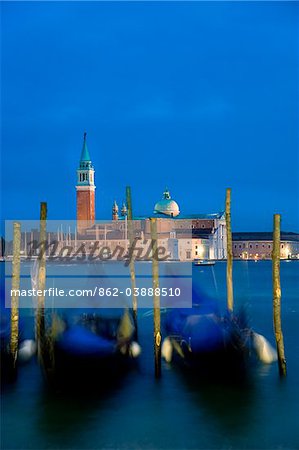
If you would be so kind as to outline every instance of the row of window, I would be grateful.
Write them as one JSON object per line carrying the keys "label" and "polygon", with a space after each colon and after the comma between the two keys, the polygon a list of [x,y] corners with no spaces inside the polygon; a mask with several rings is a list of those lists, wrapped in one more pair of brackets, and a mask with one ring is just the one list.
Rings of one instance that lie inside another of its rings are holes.
{"label": "row of window", "polygon": [[[192,229],[198,229],[198,226],[192,225]],[[201,228],[206,228],[206,224],[205,226],[205,224],[201,224]],[[207,227],[207,228],[211,228],[209,227]]]}
{"label": "row of window", "polygon": [[243,259],[250,258],[248,259],[259,258],[271,258],[271,253],[263,254],[253,254],[249,253],[251,254],[245,254],[247,255],[241,254],[239,254],[239,257]]}
{"label": "row of window", "polygon": [[[178,228],[188,228],[197,229],[199,228],[199,224],[193,225],[195,224],[190,224],[189,221],[188,222],[180,223],[178,226]],[[201,228],[211,228],[212,226],[212,224],[207,223],[209,224],[202,223],[201,226]]]}
{"label": "row of window", "polygon": [[[255,244],[255,248],[259,248],[260,245],[263,248],[269,248],[269,250],[272,246],[272,244]],[[246,248],[246,244],[244,243],[242,244],[234,244],[234,248],[237,249],[237,248],[241,249],[242,248]],[[253,248],[254,246],[253,244],[249,244],[249,248]],[[284,248],[284,244],[281,244],[281,248],[283,249]]]}

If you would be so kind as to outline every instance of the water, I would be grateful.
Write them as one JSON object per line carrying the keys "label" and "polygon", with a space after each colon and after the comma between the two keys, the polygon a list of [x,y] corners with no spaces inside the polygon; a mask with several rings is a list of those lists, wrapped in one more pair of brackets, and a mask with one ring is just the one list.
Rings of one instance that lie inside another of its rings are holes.
{"label": "water", "polygon": [[[299,283],[299,261],[281,262],[282,296],[282,320],[287,361],[288,375],[285,380],[279,380],[277,364],[258,366],[249,381],[240,385],[202,382],[192,379],[176,367],[162,363],[163,377],[158,382],[153,377],[152,315],[144,315],[145,310],[139,310],[139,328],[140,340],[143,350],[138,367],[117,384],[101,393],[90,394],[51,392],[47,390],[39,368],[34,360],[28,365],[21,367],[17,383],[4,388],[2,393],[1,416],[1,448],[8,449],[187,449],[299,449],[298,417],[299,393],[298,377],[299,373],[299,307],[298,303]],[[256,331],[264,335],[274,344],[272,321],[272,297],[271,262],[240,262],[234,263],[235,306],[245,305],[252,325]],[[223,311],[225,307],[225,264],[219,262],[213,267],[194,267],[194,276],[210,294],[219,298]]]}

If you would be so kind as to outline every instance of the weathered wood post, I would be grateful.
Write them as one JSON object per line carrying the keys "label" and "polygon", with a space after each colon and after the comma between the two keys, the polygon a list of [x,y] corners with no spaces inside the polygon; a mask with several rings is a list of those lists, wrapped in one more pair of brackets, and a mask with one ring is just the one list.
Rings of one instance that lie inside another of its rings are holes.
{"label": "weathered wood post", "polygon": [[233,263],[232,242],[231,219],[231,189],[227,187],[226,192],[226,203],[225,208],[226,226],[227,248],[227,266],[226,270],[227,292],[227,307],[230,313],[233,311],[233,284],[232,269]]}
{"label": "weathered wood post", "polygon": [[155,375],[158,379],[161,375],[161,343],[162,339],[161,334],[161,328],[160,324],[161,320],[160,315],[160,295],[158,295],[159,289],[159,268],[157,246],[157,222],[156,218],[150,218],[151,232],[152,261],[153,292],[154,302],[154,347],[155,369]]}
{"label": "weathered wood post", "polygon": [[44,292],[46,284],[46,242],[47,244],[46,235],[47,204],[47,203],[41,201],[40,210],[40,232],[39,236],[40,252],[38,256],[39,260],[38,281],[38,290],[42,291],[42,295],[37,297],[36,329],[37,350],[38,354],[39,361],[44,365],[44,359],[46,352],[46,341],[45,318],[45,299]]}
{"label": "weathered wood post", "polygon": [[11,325],[10,348],[11,355],[12,357],[13,369],[15,369],[16,365],[18,351],[19,331],[19,297],[18,292],[20,288],[20,260],[21,238],[21,224],[16,222],[15,222],[13,226],[13,249],[12,272],[12,280],[11,311]]}
{"label": "weathered wood post", "polygon": [[[136,283],[135,268],[134,257],[133,252],[129,252],[130,256],[129,266],[131,281],[132,296],[133,318],[135,329],[135,338],[138,339],[138,331],[137,310],[138,305],[137,302],[137,296],[135,295],[136,289]],[[126,189],[127,214],[128,238],[129,236],[129,248],[132,248],[134,243],[133,213],[132,206],[131,190],[130,186],[127,186]]]}
{"label": "weathered wood post", "polygon": [[277,350],[279,373],[282,376],[286,376],[286,362],[284,350],[284,343],[282,330],[281,325],[281,295],[280,272],[280,220],[281,218],[279,214],[275,214],[274,217],[273,243],[272,264],[273,290],[273,316],[274,328]]}

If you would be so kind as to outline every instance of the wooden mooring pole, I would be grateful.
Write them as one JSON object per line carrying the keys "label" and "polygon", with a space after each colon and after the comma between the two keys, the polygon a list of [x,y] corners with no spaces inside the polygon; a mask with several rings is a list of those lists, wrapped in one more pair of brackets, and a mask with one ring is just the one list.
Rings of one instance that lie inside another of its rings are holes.
{"label": "wooden mooring pole", "polygon": [[[46,285],[46,230],[47,208],[47,203],[41,201],[40,210],[40,253],[38,256],[39,260],[38,281],[38,289],[44,292]],[[44,361],[47,348],[45,324],[45,295],[37,296],[36,330],[37,350],[38,354],[38,358],[41,364],[44,365]]]}
{"label": "wooden mooring pole", "polygon": [[226,270],[227,292],[227,307],[229,312],[233,312],[233,282],[232,269],[233,265],[232,242],[231,219],[231,189],[227,187],[226,192],[226,201],[225,208],[226,226],[227,248],[227,266]]}
{"label": "wooden mooring pole", "polygon": [[277,350],[278,361],[279,371],[280,376],[286,376],[286,362],[284,350],[284,343],[282,330],[281,325],[281,295],[280,272],[280,224],[281,218],[279,214],[275,214],[274,217],[273,243],[272,264],[273,290],[273,316],[274,328]]}
{"label": "wooden mooring pole", "polygon": [[161,343],[162,339],[161,334],[161,328],[160,321],[161,323],[160,312],[160,295],[158,295],[159,289],[159,266],[157,254],[157,222],[156,218],[150,218],[151,234],[152,260],[153,293],[154,303],[154,348],[155,370],[155,375],[158,379],[161,375]]}
{"label": "wooden mooring pole", "polygon": [[[138,331],[137,310],[138,306],[137,301],[137,296],[135,295],[136,289],[136,280],[135,271],[134,254],[129,252],[130,256],[129,267],[131,280],[132,298],[133,318],[135,330],[135,339],[138,340]],[[131,187],[127,185],[126,190],[127,216],[128,235],[129,239],[129,248],[133,248],[134,239],[133,216],[132,204],[131,191]]]}
{"label": "wooden mooring pole", "polygon": [[11,326],[10,345],[10,349],[12,360],[13,368],[12,366],[13,371],[16,367],[18,350],[19,332],[19,297],[18,292],[20,288],[20,260],[21,238],[21,227],[20,223],[15,222],[13,226],[13,249],[12,272],[12,283],[11,290],[12,288],[11,303]]}

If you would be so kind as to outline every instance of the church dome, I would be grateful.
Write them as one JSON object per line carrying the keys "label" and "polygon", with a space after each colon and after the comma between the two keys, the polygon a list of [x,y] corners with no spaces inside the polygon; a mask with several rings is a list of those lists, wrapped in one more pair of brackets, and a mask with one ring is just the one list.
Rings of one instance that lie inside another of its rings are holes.
{"label": "church dome", "polygon": [[178,204],[173,200],[171,198],[170,193],[168,189],[167,188],[163,194],[163,199],[156,203],[156,204],[154,208],[154,213],[157,214],[162,214],[167,216],[174,217],[178,216],[180,212]]}

